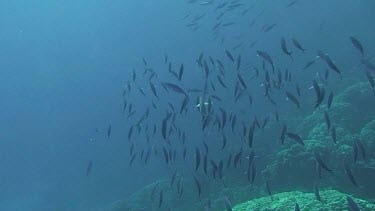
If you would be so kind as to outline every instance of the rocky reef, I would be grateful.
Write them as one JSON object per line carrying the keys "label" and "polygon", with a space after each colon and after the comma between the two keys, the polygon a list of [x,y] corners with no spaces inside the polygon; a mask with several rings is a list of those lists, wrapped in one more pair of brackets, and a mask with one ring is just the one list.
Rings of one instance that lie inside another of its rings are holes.
{"label": "rocky reef", "polygon": [[[327,190],[323,191],[320,191],[322,202],[318,201],[313,193],[305,193],[297,191],[283,192],[276,194],[272,196],[268,196],[255,199],[249,201],[238,205],[233,208],[234,211],[277,211],[294,210],[295,205],[297,202],[301,210],[328,211],[339,211],[348,210],[347,195],[335,190]],[[368,202],[364,200],[352,197],[357,204],[359,206],[360,210],[367,211],[375,210],[375,204]]]}
{"label": "rocky reef", "polygon": [[[329,110],[326,106],[322,106],[307,116],[297,128],[297,132],[304,139],[305,145],[304,147],[287,140],[288,143],[277,153],[275,157],[262,173],[265,178],[273,182],[278,190],[282,191],[292,187],[296,189],[305,190],[311,190],[312,186],[317,183],[325,187],[333,187],[342,189],[346,191],[373,198],[375,197],[375,187],[370,177],[375,177],[375,161],[373,158],[375,147],[375,98],[367,83],[359,82],[347,88],[335,97],[332,105]],[[319,180],[316,171],[316,161],[313,154],[319,153],[329,168],[333,169],[335,173],[333,174],[323,172],[323,179]],[[353,152],[353,147],[356,139],[359,139],[364,144],[366,151],[365,158],[359,156],[358,162],[354,163]],[[344,165],[349,165],[352,169],[353,173],[359,184],[360,188],[354,187],[345,175]],[[329,129],[324,116],[325,111],[329,114],[331,124]],[[336,133],[336,138],[332,134],[332,127]]]}
{"label": "rocky reef", "polygon": [[[227,196],[233,205],[238,204],[233,210],[293,210],[297,201],[302,210],[347,210],[346,193],[369,200],[375,198],[375,184],[373,180],[375,176],[375,98],[367,83],[358,82],[335,96],[331,108],[324,105],[307,115],[296,127],[291,129],[302,137],[305,147],[287,138],[284,146],[268,156],[266,166],[257,179],[253,186],[249,185],[241,172],[236,172],[232,169],[226,173],[223,181],[216,181],[212,183],[202,181],[203,190],[202,195],[198,197],[193,181],[184,180],[184,192],[181,198],[176,192],[175,187],[171,187],[170,180],[163,180],[148,186],[111,206],[110,211],[125,211],[159,210],[159,203],[160,191],[163,190],[163,202],[160,210],[205,210],[209,206],[213,210],[225,210],[223,196]],[[321,177],[317,175],[314,153],[318,153],[329,168],[333,169],[333,174],[323,170]],[[366,154],[359,154],[355,163],[353,156],[353,147],[356,140],[361,140],[366,150]],[[375,210],[375,205],[367,201],[352,197],[362,210]],[[358,183],[359,187],[353,185],[345,174],[344,165],[349,165],[354,177]],[[323,202],[317,201],[312,191],[314,185],[318,185]],[[265,180],[269,182],[273,193],[272,197],[268,196],[264,187]],[[324,115],[326,111],[329,115],[331,124],[329,128]],[[267,150],[263,143],[257,151]],[[335,138],[332,134],[332,128],[335,128]],[[232,170],[237,176],[231,175]],[[272,137],[276,134],[266,134]],[[259,140],[268,139],[263,137]]]}

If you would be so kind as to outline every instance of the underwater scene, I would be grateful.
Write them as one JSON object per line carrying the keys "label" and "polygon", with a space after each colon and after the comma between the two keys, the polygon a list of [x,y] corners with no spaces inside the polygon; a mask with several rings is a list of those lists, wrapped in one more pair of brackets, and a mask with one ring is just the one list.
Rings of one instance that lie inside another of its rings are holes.
{"label": "underwater scene", "polygon": [[64,0],[0,0],[0,110],[1,114],[0,151],[0,210],[9,211],[264,211],[375,211],[375,0],[116,0]]}

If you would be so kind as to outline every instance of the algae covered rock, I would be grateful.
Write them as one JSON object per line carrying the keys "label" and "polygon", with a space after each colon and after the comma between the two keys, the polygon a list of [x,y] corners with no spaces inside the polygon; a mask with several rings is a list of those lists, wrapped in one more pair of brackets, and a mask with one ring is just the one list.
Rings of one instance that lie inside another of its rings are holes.
{"label": "algae covered rock", "polygon": [[[217,184],[215,185],[220,187],[216,190],[212,189],[208,190],[207,184],[205,185],[203,190],[204,194],[199,197],[194,186],[193,187],[191,181],[187,181],[184,190],[183,196],[181,196],[176,192],[175,187],[171,187],[169,180],[162,180],[149,185],[148,185],[124,199],[120,200],[109,207],[108,211],[141,211],[164,210],[183,210],[206,211],[209,203],[211,210],[222,210],[225,206],[223,198],[225,195],[234,204],[244,202],[250,197],[259,197],[262,188],[249,185],[245,185],[232,187],[224,187]],[[163,202],[159,208],[160,190],[163,190]],[[222,181],[217,181],[218,183],[222,183]]]}
{"label": "algae covered rock", "polygon": [[360,138],[364,143],[368,149],[369,152],[374,152],[375,150],[375,120],[372,120],[372,121],[365,125],[362,129],[360,133]]}
{"label": "algae covered rock", "polygon": [[[338,211],[347,210],[347,194],[342,193],[335,190],[327,190],[323,191],[320,191],[320,195],[323,202],[318,201],[313,193],[306,193],[297,191],[285,192],[279,193],[272,196],[268,196],[255,199],[249,201],[238,205],[233,208],[234,211],[277,211],[294,210],[295,203],[298,203],[301,210],[328,211]],[[361,210],[368,211],[375,210],[375,204],[368,202],[368,201],[352,197],[357,204]]]}

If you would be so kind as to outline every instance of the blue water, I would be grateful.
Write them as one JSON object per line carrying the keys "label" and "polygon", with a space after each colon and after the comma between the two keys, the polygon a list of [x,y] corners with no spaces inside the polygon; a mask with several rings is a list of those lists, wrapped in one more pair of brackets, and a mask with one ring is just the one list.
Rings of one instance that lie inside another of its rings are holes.
{"label": "blue water", "polygon": [[[347,0],[313,1],[298,1],[296,5],[287,9],[283,1],[240,1],[248,5],[255,5],[246,16],[240,16],[240,12],[228,13],[227,19],[233,21],[236,25],[223,30],[218,39],[213,39],[211,28],[215,23],[214,6],[201,6],[183,1],[152,0],[132,1],[107,0],[49,1],[1,0],[0,5],[0,197],[0,210],[33,210],[37,211],[52,210],[105,210],[115,201],[122,199],[145,186],[163,178],[169,178],[174,169],[165,167],[161,149],[158,157],[151,156],[152,162],[146,166],[138,162],[129,168],[129,144],[127,137],[129,127],[136,122],[151,104],[148,80],[142,78],[144,68],[142,57],[146,60],[157,74],[160,81],[177,83],[186,88],[202,88],[204,84],[203,74],[195,61],[201,52],[224,61],[226,66],[230,64],[224,53],[224,49],[231,49],[241,41],[248,43],[257,40],[256,46],[231,51],[237,55],[241,52],[243,65],[252,64],[261,68],[262,62],[256,55],[257,48],[269,52],[280,68],[300,71],[306,62],[315,58],[317,48],[329,54],[340,66],[346,79],[367,81],[365,77],[358,69],[358,53],[347,38],[352,35],[359,37],[368,55],[374,55],[374,36],[375,4],[372,0],[351,1]],[[260,84],[248,82],[249,89],[254,90],[253,97],[258,104],[250,109],[248,104],[233,103],[234,84],[236,80],[234,75],[227,78],[227,82],[232,88],[227,92],[216,83],[219,95],[225,100],[218,106],[250,117],[254,114],[261,116],[272,115],[273,107],[265,102]],[[195,110],[195,97],[190,100],[188,116],[179,120],[178,126],[186,132],[188,145],[191,150],[187,157],[192,161],[176,163],[190,178],[194,168],[194,151],[196,144],[202,141],[200,114]],[[178,111],[183,97],[165,92],[159,83],[157,87],[161,99],[159,108],[147,119],[150,129],[155,122],[159,134],[161,121],[168,107],[167,102],[175,103]],[[306,74],[299,72],[293,80],[300,83],[304,97],[301,104],[308,104],[314,101],[314,94],[308,89],[316,72],[328,68],[321,62]],[[295,37],[309,49],[308,55],[296,54],[294,63],[280,50],[280,36]],[[133,85],[132,95],[128,100],[138,112],[130,122],[122,112],[123,104],[122,92],[132,77],[133,67],[137,72],[137,83]],[[168,68],[163,62],[166,53],[176,71],[182,62],[185,66],[183,81],[179,82],[168,73]],[[186,26],[191,18],[182,20],[186,14],[200,14],[209,12],[200,22],[200,28],[194,32]],[[261,25],[277,23],[276,27],[267,33],[260,32]],[[265,11],[250,30],[248,23],[263,10]],[[277,110],[293,111],[293,107],[288,103],[283,103]],[[93,164],[90,176],[86,177],[86,167],[91,160]],[[137,87],[144,87],[149,97],[144,97],[138,92]],[[105,136],[109,125],[113,128],[110,139]],[[275,97],[280,103],[285,101],[285,94]],[[149,146],[144,142],[137,146],[138,151]],[[235,68],[226,68],[226,74],[231,75]],[[228,145],[235,146],[239,141],[229,140]],[[144,141],[146,136],[136,136],[138,141]],[[236,125],[239,132],[242,128],[240,120]],[[157,134],[157,140],[163,145],[162,137]],[[217,137],[211,132],[207,139]],[[274,153],[276,149],[269,148],[269,154]],[[252,74],[246,72],[245,77],[249,78]],[[220,157],[220,152],[216,152],[215,156]],[[341,82],[336,78],[333,83]],[[314,109],[308,108],[306,113]],[[337,89],[342,89],[338,83]]]}

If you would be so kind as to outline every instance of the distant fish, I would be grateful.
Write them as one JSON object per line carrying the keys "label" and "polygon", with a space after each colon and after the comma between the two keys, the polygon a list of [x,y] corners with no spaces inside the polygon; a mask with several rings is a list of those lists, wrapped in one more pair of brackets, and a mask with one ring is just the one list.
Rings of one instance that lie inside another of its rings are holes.
{"label": "distant fish", "polygon": [[334,126],[332,126],[331,129],[331,136],[334,143],[337,143],[337,137],[336,130]]}
{"label": "distant fish", "polygon": [[160,191],[159,200],[159,208],[162,206],[163,202],[163,190]]}
{"label": "distant fish", "polygon": [[266,181],[266,190],[268,194],[268,195],[272,197],[272,194],[270,186],[269,181]]}
{"label": "distant fish", "polygon": [[225,52],[228,58],[234,63],[235,61],[233,55],[227,50],[225,50]]}
{"label": "distant fish", "polygon": [[201,155],[200,151],[198,147],[196,147],[196,156],[195,154],[196,162],[195,171],[197,171],[200,165],[201,159]]}
{"label": "distant fish", "polygon": [[356,147],[357,145],[358,151],[360,152],[360,156],[361,155],[363,160],[366,160],[366,150],[364,145],[360,139],[356,139],[355,142]]}
{"label": "distant fish", "polygon": [[298,108],[300,108],[300,104],[297,98],[298,97],[296,97],[291,93],[287,91],[286,92],[287,98],[291,100],[297,107]]}
{"label": "distant fish", "polygon": [[300,211],[300,208],[298,203],[296,203],[295,206],[294,210],[296,211]]}
{"label": "distant fish", "polygon": [[361,54],[362,58],[364,55],[364,49],[362,45],[358,39],[352,36],[349,37],[352,44]]}
{"label": "distant fish", "polygon": [[240,74],[238,72],[237,76],[240,83],[245,90],[247,87],[247,86],[244,80]]}
{"label": "distant fish", "polygon": [[365,71],[366,76],[373,91],[375,91],[375,83],[373,78],[371,74],[369,73],[371,72]]}
{"label": "distant fish", "polygon": [[225,135],[226,134],[222,134],[222,138],[223,142],[221,149],[222,151],[224,149],[227,143],[227,139]]}
{"label": "distant fish", "polygon": [[90,172],[91,174],[92,169],[92,165],[93,165],[92,161],[90,161],[86,169],[86,176],[89,176]]}
{"label": "distant fish", "polygon": [[349,166],[350,165],[345,164],[344,167],[345,173],[352,184],[358,188],[359,188],[359,186],[353,175],[353,174]]}
{"label": "distant fish", "polygon": [[232,207],[231,203],[227,197],[225,196],[224,195],[224,200],[225,206],[227,211],[232,211]]}
{"label": "distant fish", "polygon": [[289,136],[287,137],[295,141],[303,146],[305,146],[305,145],[302,139],[299,135],[293,133],[287,132],[286,131],[286,135]]}
{"label": "distant fish", "polygon": [[315,59],[306,63],[303,69],[306,70],[307,69],[314,64],[316,60]]}
{"label": "distant fish", "polygon": [[167,140],[167,118],[164,118],[162,122],[161,133],[162,131],[162,136],[164,140]]}
{"label": "distant fish", "polygon": [[180,94],[187,95],[187,94],[182,88],[175,84],[169,83],[163,83],[166,87],[168,89]]}
{"label": "distant fish", "polygon": [[292,42],[296,48],[297,48],[303,52],[306,52],[304,51],[308,49],[303,48],[299,42],[299,41],[294,38],[292,38]]}
{"label": "distant fish", "polygon": [[281,144],[284,145],[285,136],[287,132],[287,126],[284,124],[281,132],[280,139]]}
{"label": "distant fish", "polygon": [[183,74],[184,70],[184,64],[181,64],[179,71],[178,78],[179,81],[183,80],[182,79]]}
{"label": "distant fish", "polygon": [[201,190],[201,185],[198,179],[194,176],[194,180],[196,187],[198,191],[198,195],[200,199],[202,188]]}
{"label": "distant fish", "polygon": [[259,50],[255,51],[257,52],[257,55],[261,57],[266,61],[272,66],[272,70],[274,71],[275,67],[274,68],[274,63],[271,57],[267,52]]}
{"label": "distant fish", "polygon": [[324,117],[326,122],[327,128],[327,130],[329,130],[331,126],[331,123],[329,115],[327,111],[324,111]]}
{"label": "distant fish", "polygon": [[341,71],[339,69],[335,64],[331,58],[327,55],[322,52],[323,51],[318,50],[318,57],[319,57],[324,61],[326,62],[329,67],[337,73],[341,75]]}
{"label": "distant fish", "polygon": [[348,210],[351,211],[360,211],[360,209],[355,201],[349,196],[347,196]]}
{"label": "distant fish", "polygon": [[293,60],[292,53],[293,52],[288,50],[285,38],[281,38],[280,44],[281,42],[281,48],[283,52],[287,55]]}
{"label": "distant fish", "polygon": [[315,183],[314,186],[314,192],[315,196],[318,201],[322,202],[322,200],[320,196],[318,187]]}
{"label": "distant fish", "polygon": [[317,152],[314,153],[315,157],[315,158],[319,166],[325,170],[331,173],[332,174],[333,174],[333,170],[327,167],[327,166],[323,161],[320,156]]}
{"label": "distant fish", "polygon": [[111,126],[110,124],[107,130],[107,138],[109,139],[111,135]]}
{"label": "distant fish", "polygon": [[327,108],[330,109],[333,101],[334,96],[332,92],[331,92],[328,97],[327,104]]}

